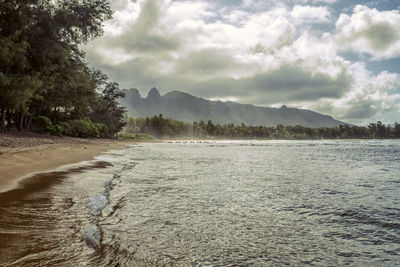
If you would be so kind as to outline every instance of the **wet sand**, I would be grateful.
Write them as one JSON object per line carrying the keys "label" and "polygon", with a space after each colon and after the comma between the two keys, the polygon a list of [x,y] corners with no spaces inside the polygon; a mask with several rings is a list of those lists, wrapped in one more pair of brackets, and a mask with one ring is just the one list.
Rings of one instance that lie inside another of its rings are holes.
{"label": "wet sand", "polygon": [[120,149],[133,142],[114,140],[92,139],[46,136],[28,133],[22,134],[0,134],[0,192],[4,192],[16,188],[21,180],[34,174],[51,171],[65,165],[77,163],[83,161],[91,160],[96,156],[104,152],[115,149]]}

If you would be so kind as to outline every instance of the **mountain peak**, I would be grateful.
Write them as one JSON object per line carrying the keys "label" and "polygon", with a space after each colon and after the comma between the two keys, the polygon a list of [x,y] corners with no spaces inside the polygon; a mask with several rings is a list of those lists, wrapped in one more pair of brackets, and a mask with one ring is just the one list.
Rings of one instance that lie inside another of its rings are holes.
{"label": "mountain peak", "polygon": [[244,123],[248,125],[258,126],[260,125],[272,127],[278,124],[287,125],[300,125],[308,127],[334,127],[345,123],[335,120],[328,116],[308,110],[290,108],[284,105],[280,108],[272,108],[255,106],[229,102],[217,102],[197,97],[183,92],[177,91],[170,92],[162,96],[160,94],[156,88],[152,88],[145,99],[141,99],[138,103],[130,103],[129,97],[123,100],[123,104],[127,106],[131,116],[138,117],[143,117],[152,116],[155,114],[162,114],[166,117],[189,122],[204,120],[203,121],[212,120],[213,123],[220,124],[232,123],[237,124]]}
{"label": "mountain peak", "polygon": [[132,89],[123,89],[122,92],[125,93],[125,98],[130,105],[134,105],[140,102],[141,101],[141,97],[139,92],[138,89],[134,88],[130,88]]}
{"label": "mountain peak", "polygon": [[141,97],[139,92],[138,89],[134,88],[129,88],[131,89],[124,89],[122,90],[126,95],[133,96],[136,98],[140,98]]}
{"label": "mountain peak", "polygon": [[149,91],[147,98],[149,100],[156,100],[160,98],[161,98],[161,96],[158,90],[154,87]]}

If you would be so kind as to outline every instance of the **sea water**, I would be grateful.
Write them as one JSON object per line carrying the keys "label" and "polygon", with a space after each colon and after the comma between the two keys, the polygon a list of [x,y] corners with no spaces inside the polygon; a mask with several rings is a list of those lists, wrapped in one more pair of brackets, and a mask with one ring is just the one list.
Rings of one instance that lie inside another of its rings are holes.
{"label": "sea water", "polygon": [[395,140],[323,141],[234,141],[147,143],[138,144],[124,150],[107,153],[89,164],[78,165],[67,171],[44,174],[28,179],[19,189],[0,195],[0,266],[184,266],[279,266],[283,265],[358,266],[400,266],[400,142]]}

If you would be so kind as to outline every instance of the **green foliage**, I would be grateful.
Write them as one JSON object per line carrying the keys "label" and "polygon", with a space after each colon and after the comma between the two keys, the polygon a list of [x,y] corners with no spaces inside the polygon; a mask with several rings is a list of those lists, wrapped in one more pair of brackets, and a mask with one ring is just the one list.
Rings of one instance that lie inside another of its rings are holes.
{"label": "green foliage", "polygon": [[64,136],[64,135],[76,137],[81,137],[85,138],[89,137],[93,138],[97,137],[104,138],[110,138],[108,126],[104,124],[100,123],[93,123],[89,118],[82,119],[78,119],[72,120],[68,122],[60,122],[54,126],[51,121],[48,117],[44,116],[39,116],[34,118],[35,130],[40,133],[49,133],[53,135]]}
{"label": "green foliage", "polygon": [[110,136],[109,130],[107,126],[108,125],[106,125],[102,123],[95,123],[95,127],[97,128],[99,135],[98,137],[103,138],[109,138]]}
{"label": "green foliage", "polygon": [[17,32],[12,35],[5,37],[0,37],[0,92],[1,96],[0,101],[0,107],[11,109],[25,108],[27,102],[33,95],[35,91],[42,85],[36,74],[29,71],[29,67],[27,55],[26,56],[29,45],[26,41],[19,40],[21,33]]}
{"label": "green foliage", "polygon": [[53,135],[62,136],[64,131],[64,130],[62,126],[58,124],[57,124],[55,125],[54,126],[54,131]]}
{"label": "green foliage", "polygon": [[113,82],[109,83],[105,82],[104,76],[100,75],[99,80],[100,83],[103,87],[102,94],[98,97],[96,101],[92,103],[91,108],[93,111],[90,116],[91,120],[95,122],[104,124],[108,126],[107,135],[113,136],[120,131],[125,124],[123,120],[125,108],[119,106],[118,99],[124,97],[125,95],[119,88],[118,83]]}
{"label": "green foliage", "polygon": [[[102,26],[104,21],[110,19],[113,14],[108,0],[83,0],[75,1],[53,0],[8,0],[0,2],[0,115],[0,130],[5,130],[6,122],[8,127],[15,127],[27,129],[31,128],[30,122],[32,117],[46,117],[51,121],[52,125],[43,126],[43,119],[38,119],[38,131],[47,132],[58,135],[91,136],[111,137],[122,128],[124,109],[118,106],[118,97],[124,97],[117,84],[107,82],[107,77],[99,71],[89,68],[84,57],[84,52],[80,50],[81,45],[96,37],[101,36],[103,32]],[[97,128],[85,118],[90,118],[94,122],[104,124]],[[70,128],[61,122],[74,121]]]}
{"label": "green foliage", "polygon": [[88,128],[86,124],[83,120],[77,120],[79,119],[68,121],[71,127],[70,134],[71,136],[82,137],[87,137],[88,135]]}
{"label": "green foliage", "polygon": [[36,131],[39,133],[49,133],[55,135],[57,134],[57,130],[55,126],[54,126],[49,118],[45,116],[39,116],[34,118],[34,123],[36,127]]}
{"label": "green foliage", "polygon": [[396,123],[392,126],[383,124],[382,122],[372,123],[366,127],[359,126],[343,125],[333,128],[311,128],[300,126],[286,126],[278,124],[276,127],[237,125],[232,124],[216,125],[209,121],[206,124],[204,121],[189,123],[165,118],[161,115],[144,118],[125,118],[126,124],[122,131],[122,136],[126,136],[138,134],[148,134],[156,136],[158,138],[201,138],[242,139],[287,139],[291,140],[322,139],[337,139],[356,138],[360,139],[373,138],[400,138],[400,124]]}
{"label": "green foliage", "polygon": [[61,122],[57,124],[60,128],[60,132],[61,134],[59,135],[72,135],[72,129],[71,125],[67,122]]}
{"label": "green foliage", "polygon": [[127,133],[123,133],[119,135],[119,137],[125,140],[153,140],[156,139],[152,136],[147,134],[141,133],[137,133],[131,134]]}
{"label": "green foliage", "polygon": [[71,136],[87,138],[88,137],[98,137],[99,135],[99,131],[95,124],[91,121],[88,119],[77,119],[69,121],[69,125],[71,126],[70,133]]}
{"label": "green foliage", "polygon": [[34,127],[36,132],[41,133],[48,133],[52,135],[62,136],[65,135],[69,135],[69,134],[71,130],[71,126],[66,122],[62,122],[54,125],[48,117],[44,116],[38,116],[33,119],[34,121]]}

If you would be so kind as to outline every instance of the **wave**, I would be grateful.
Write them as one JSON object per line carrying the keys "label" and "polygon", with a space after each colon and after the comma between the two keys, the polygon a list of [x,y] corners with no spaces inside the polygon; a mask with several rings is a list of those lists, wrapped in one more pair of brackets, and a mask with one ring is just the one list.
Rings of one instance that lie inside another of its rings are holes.
{"label": "wave", "polygon": [[99,216],[101,212],[106,206],[109,202],[108,197],[103,193],[104,194],[99,194],[95,195],[91,200],[90,198],[88,205],[87,203],[87,207],[92,215],[95,216]]}
{"label": "wave", "polygon": [[101,248],[101,243],[102,235],[100,227],[97,225],[91,225],[87,227],[85,234],[85,241],[86,245],[95,249],[96,250],[97,250]]}
{"label": "wave", "polygon": [[[131,162],[128,166],[127,164],[113,174],[112,178],[104,183],[104,191],[94,196],[88,201],[87,206],[89,212],[94,218],[95,223],[90,225],[86,228],[85,235],[85,243],[90,247],[96,250],[101,249],[102,231],[99,225],[99,218],[103,216],[103,211],[107,206],[110,202],[110,193],[116,184],[116,180],[121,178],[121,173],[134,167],[135,167],[135,163]],[[114,209],[118,207],[116,204],[113,208]],[[114,211],[113,212],[108,213],[109,217]]]}

